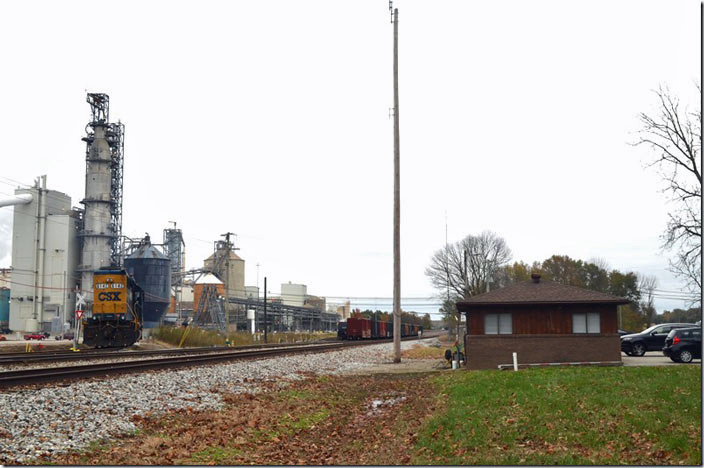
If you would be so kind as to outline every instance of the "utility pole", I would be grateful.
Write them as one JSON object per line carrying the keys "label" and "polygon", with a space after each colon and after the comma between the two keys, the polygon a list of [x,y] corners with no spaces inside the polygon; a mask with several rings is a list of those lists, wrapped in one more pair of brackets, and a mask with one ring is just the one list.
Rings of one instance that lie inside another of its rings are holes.
{"label": "utility pole", "polygon": [[[394,264],[393,306],[394,322],[393,330],[394,332],[394,356],[393,363],[401,363],[401,348],[400,343],[401,327],[400,288],[400,147],[399,124],[398,67],[398,9],[393,9],[394,39],[393,53],[394,95],[394,235],[393,242]],[[389,1],[389,9],[392,10],[392,1]]]}
{"label": "utility pole", "polygon": [[264,277],[264,333],[265,343],[267,343],[267,295],[266,297],[267,291],[267,277]]}
{"label": "utility pole", "polygon": [[[221,235],[221,237],[225,237],[224,246],[225,244],[225,273],[222,275],[224,279],[225,287],[225,333],[229,332],[230,320],[230,301],[229,303],[230,295],[231,281],[230,258],[234,245],[230,240],[230,236],[235,234],[231,232],[226,233]],[[216,263],[218,261],[216,257],[215,259]]]}

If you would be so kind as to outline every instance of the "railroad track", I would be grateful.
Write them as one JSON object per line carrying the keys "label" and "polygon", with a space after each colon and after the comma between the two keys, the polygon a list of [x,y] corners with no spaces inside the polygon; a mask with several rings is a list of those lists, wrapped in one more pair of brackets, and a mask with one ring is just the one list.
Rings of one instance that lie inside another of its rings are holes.
{"label": "railroad track", "polygon": [[[34,352],[0,353],[0,365],[5,364],[13,365],[34,362],[74,361],[140,357],[141,356],[167,356],[189,354],[202,354],[226,351],[261,349],[281,347],[306,346],[306,343],[301,344],[272,344],[263,344],[239,346],[235,348],[223,347],[176,348],[156,350],[145,350],[103,349],[99,351],[88,349],[76,352],[72,351],[44,351]],[[308,342],[308,344],[340,343],[336,340],[331,341]],[[370,344],[387,342],[392,340],[375,340],[371,342],[364,342]],[[421,338],[430,338],[437,335],[427,334]],[[416,337],[409,337],[404,339],[413,339]]]}
{"label": "railroad track", "polygon": [[129,351],[122,349],[104,349],[100,351],[96,351],[91,349],[75,352],[71,351],[51,351],[11,353],[0,353],[0,364],[15,364],[31,362],[48,361],[63,361],[97,359],[110,359],[126,357],[190,354],[210,353],[236,349],[240,350],[253,349],[260,349],[270,347],[286,346],[286,344],[268,344],[264,345],[254,345],[240,346],[236,348],[228,347],[173,348],[169,349],[153,350]]}
{"label": "railroad track", "polygon": [[346,346],[345,344],[335,343],[336,344],[283,347],[268,349],[246,350],[237,350],[229,347],[226,351],[212,353],[181,356],[175,356],[153,359],[71,366],[37,368],[0,372],[0,387],[9,387],[44,382],[56,382],[64,380],[72,380],[98,376],[103,376],[151,370],[184,367],[228,361],[255,359],[295,353],[317,352],[338,349]]}
{"label": "railroad track", "polygon": [[[226,348],[194,348],[198,351],[178,349],[173,352],[187,352],[189,355],[173,356],[160,358],[70,366],[35,368],[0,372],[0,388],[17,386],[45,382],[58,382],[66,380],[74,380],[98,376],[102,376],[180,367],[185,367],[229,361],[257,359],[290,354],[330,351],[353,346],[361,346],[385,343],[393,340],[364,340],[360,341],[348,341],[324,344],[292,345],[278,345],[270,347],[260,347],[256,349]],[[128,357],[141,352],[129,353],[110,353],[100,353],[101,358]],[[409,340],[418,339],[417,337],[408,337],[401,340]]]}

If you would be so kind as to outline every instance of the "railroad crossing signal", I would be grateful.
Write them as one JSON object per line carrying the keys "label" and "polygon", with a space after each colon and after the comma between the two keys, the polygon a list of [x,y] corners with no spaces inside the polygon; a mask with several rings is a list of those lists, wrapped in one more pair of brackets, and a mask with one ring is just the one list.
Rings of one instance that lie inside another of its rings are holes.
{"label": "railroad crossing signal", "polygon": [[82,305],[86,305],[85,298],[86,297],[78,292],[76,292],[76,305],[77,309]]}

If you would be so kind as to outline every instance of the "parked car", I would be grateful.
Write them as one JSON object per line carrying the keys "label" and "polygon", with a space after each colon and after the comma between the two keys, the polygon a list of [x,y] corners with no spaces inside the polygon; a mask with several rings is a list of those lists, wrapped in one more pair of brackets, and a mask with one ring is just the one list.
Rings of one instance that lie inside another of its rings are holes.
{"label": "parked car", "polygon": [[42,333],[35,333],[31,334],[25,334],[24,337],[25,340],[42,340],[46,338],[46,336]]}
{"label": "parked car", "polygon": [[639,333],[624,335],[620,337],[621,343],[621,350],[629,356],[642,356],[648,351],[658,351],[662,350],[666,338],[670,331],[674,329],[696,327],[691,323],[669,323],[665,324],[654,325]]}
{"label": "parked car", "polygon": [[0,334],[11,334],[12,332],[12,330],[8,328],[0,328]]}
{"label": "parked car", "polygon": [[665,345],[662,349],[664,355],[668,357],[675,362],[689,363],[694,359],[701,359],[701,338],[702,330],[699,326],[694,328],[687,328],[673,329],[667,336],[665,340]]}
{"label": "parked car", "polygon": [[55,338],[57,340],[65,339],[66,340],[73,340],[74,338],[74,332],[70,331],[65,333],[62,335],[56,335]]}
{"label": "parked car", "polygon": [[0,335],[0,341],[6,341],[6,337],[4,335]]}
{"label": "parked car", "polygon": [[628,334],[632,334],[632,332],[623,330],[622,329],[618,329],[618,332],[619,336],[627,335]]}

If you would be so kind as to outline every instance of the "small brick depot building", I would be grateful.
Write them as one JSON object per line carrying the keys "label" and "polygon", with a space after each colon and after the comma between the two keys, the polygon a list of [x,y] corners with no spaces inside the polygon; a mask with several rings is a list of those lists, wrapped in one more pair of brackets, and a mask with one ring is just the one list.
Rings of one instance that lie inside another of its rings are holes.
{"label": "small brick depot building", "polygon": [[539,364],[596,362],[614,364],[621,363],[621,354],[617,323],[617,306],[629,303],[626,299],[599,292],[539,279],[541,275],[531,274],[531,280],[510,285],[457,303],[458,312],[467,314],[467,333],[465,337],[467,369],[497,369],[499,365],[513,364],[513,352],[517,353],[518,364]]}

